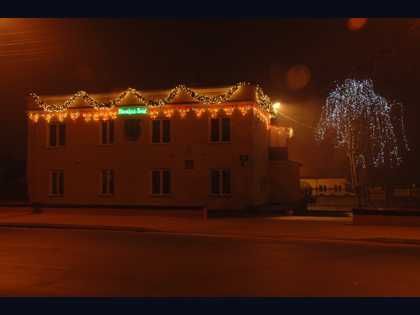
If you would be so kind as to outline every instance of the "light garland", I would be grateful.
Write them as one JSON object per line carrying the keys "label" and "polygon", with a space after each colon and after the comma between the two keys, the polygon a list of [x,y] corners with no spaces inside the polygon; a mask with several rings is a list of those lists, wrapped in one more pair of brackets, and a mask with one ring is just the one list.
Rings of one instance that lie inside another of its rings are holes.
{"label": "light garland", "polygon": [[[151,119],[155,119],[159,117],[170,118],[177,114],[182,119],[186,117],[187,113],[192,113],[199,119],[207,112],[210,118],[215,118],[220,115],[224,115],[230,117],[236,111],[242,116],[252,113],[260,120],[268,126],[270,125],[270,115],[257,106],[249,105],[207,107],[209,106],[181,106],[169,105],[167,106],[150,108],[147,114]],[[86,122],[93,121],[116,119],[118,116],[118,112],[117,108],[103,108],[99,110],[92,111],[72,109],[65,111],[60,111],[40,113],[38,112],[28,112],[28,118],[34,122],[38,122],[40,118],[42,118],[49,123],[53,120],[57,120],[63,122],[68,116],[72,121],[76,121],[81,116]]]}
{"label": "light garland", "polygon": [[[156,107],[171,104],[180,93],[184,93],[191,97],[194,101],[206,105],[211,105],[225,103],[242,87],[250,85],[250,83],[244,82],[239,82],[228,89],[224,94],[213,96],[208,96],[198,93],[184,85],[179,85],[169,91],[168,95],[162,99],[154,100],[145,98],[137,89],[129,88],[121,93],[114,99],[107,103],[98,102],[90,96],[84,91],[77,92],[68,99],[62,104],[46,104],[39,96],[34,93],[29,93],[38,107],[47,112],[62,112],[68,110],[74,105],[77,100],[81,99],[91,107],[98,110],[107,110],[121,104],[122,100],[129,94],[134,96],[139,104],[149,107]],[[271,112],[271,100],[263,91],[261,87],[257,85],[255,90],[256,102],[264,111]]]}
{"label": "light garland", "polygon": [[350,159],[354,159],[353,169],[370,167],[397,166],[402,163],[403,152],[408,150],[408,147],[402,113],[397,117],[392,110],[396,107],[402,108],[401,104],[390,101],[376,93],[373,88],[373,82],[369,80],[361,80],[347,79],[330,93],[323,108],[317,130],[317,137],[320,141],[325,138],[329,130],[334,130],[337,146],[345,149]]}

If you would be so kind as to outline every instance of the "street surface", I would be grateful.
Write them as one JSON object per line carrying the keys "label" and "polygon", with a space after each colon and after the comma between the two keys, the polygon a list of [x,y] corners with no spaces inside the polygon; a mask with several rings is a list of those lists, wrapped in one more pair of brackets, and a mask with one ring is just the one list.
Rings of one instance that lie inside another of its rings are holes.
{"label": "street surface", "polygon": [[24,228],[8,228],[2,227],[0,234],[0,296],[106,296],[173,297],[290,296],[420,296],[420,246],[415,245],[367,243],[363,244],[346,241],[328,241],[277,240],[220,236],[203,236],[182,234],[118,231]]}

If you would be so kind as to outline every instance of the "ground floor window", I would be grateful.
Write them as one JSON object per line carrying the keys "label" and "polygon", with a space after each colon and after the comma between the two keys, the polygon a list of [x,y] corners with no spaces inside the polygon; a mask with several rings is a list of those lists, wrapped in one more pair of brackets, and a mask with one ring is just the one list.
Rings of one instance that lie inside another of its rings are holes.
{"label": "ground floor window", "polygon": [[211,169],[210,172],[210,193],[214,195],[227,195],[231,194],[231,173],[229,169]]}
{"label": "ground floor window", "polygon": [[170,194],[171,192],[171,174],[170,170],[166,169],[158,169],[152,171],[152,184],[151,182],[152,190],[152,194],[157,195],[163,195]]}
{"label": "ground floor window", "polygon": [[64,174],[63,170],[54,170],[50,171],[49,179],[50,185],[50,195],[53,196],[63,196],[64,194]]}
{"label": "ground floor window", "polygon": [[106,170],[102,170],[101,175],[101,194],[111,195],[114,194],[114,171],[109,169],[104,169]]}

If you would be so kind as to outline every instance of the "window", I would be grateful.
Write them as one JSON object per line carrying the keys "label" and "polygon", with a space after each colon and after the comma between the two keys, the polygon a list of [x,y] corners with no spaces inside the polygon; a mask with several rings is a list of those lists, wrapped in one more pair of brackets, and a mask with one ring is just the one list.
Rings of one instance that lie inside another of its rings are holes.
{"label": "window", "polygon": [[230,134],[231,136],[230,118],[218,118],[214,119],[211,119],[210,124],[210,140],[213,142],[230,142],[231,139]]}
{"label": "window", "polygon": [[194,161],[192,160],[185,160],[185,169],[193,169],[194,167]]}
{"label": "window", "polygon": [[214,195],[227,195],[231,194],[231,174],[229,169],[214,169],[210,170],[210,193]]}
{"label": "window", "polygon": [[152,123],[152,143],[169,143],[170,141],[170,120],[153,120]]}
{"label": "window", "polygon": [[101,129],[100,127],[101,135],[101,144],[113,144],[114,142],[114,121],[112,120],[108,120],[106,121],[101,121],[100,123]]}
{"label": "window", "polygon": [[64,194],[64,174],[63,170],[54,170],[50,172],[50,195],[53,196],[63,196]]}
{"label": "window", "polygon": [[166,195],[171,193],[171,175],[170,171],[166,169],[161,169],[163,170],[153,170],[152,173],[152,194],[157,195]]}
{"label": "window", "polygon": [[48,125],[48,145],[51,147],[65,146],[66,135],[66,131],[65,124],[63,123],[52,123]]}
{"label": "window", "polygon": [[128,141],[137,141],[140,135],[141,130],[140,121],[139,119],[126,119],[124,122],[125,136]]}
{"label": "window", "polygon": [[111,195],[114,194],[114,174],[113,170],[107,169],[106,170],[102,170],[101,175],[101,194]]}

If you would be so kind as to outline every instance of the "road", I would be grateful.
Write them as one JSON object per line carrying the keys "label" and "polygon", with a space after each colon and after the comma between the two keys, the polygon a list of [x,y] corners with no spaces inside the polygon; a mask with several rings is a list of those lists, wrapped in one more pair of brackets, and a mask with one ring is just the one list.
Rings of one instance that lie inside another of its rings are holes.
{"label": "road", "polygon": [[46,229],[24,229],[0,228],[0,296],[114,296],[141,297],[264,296],[420,296],[420,246],[402,246],[367,243],[304,241],[294,240],[244,239],[238,238],[164,234],[160,233]]}

